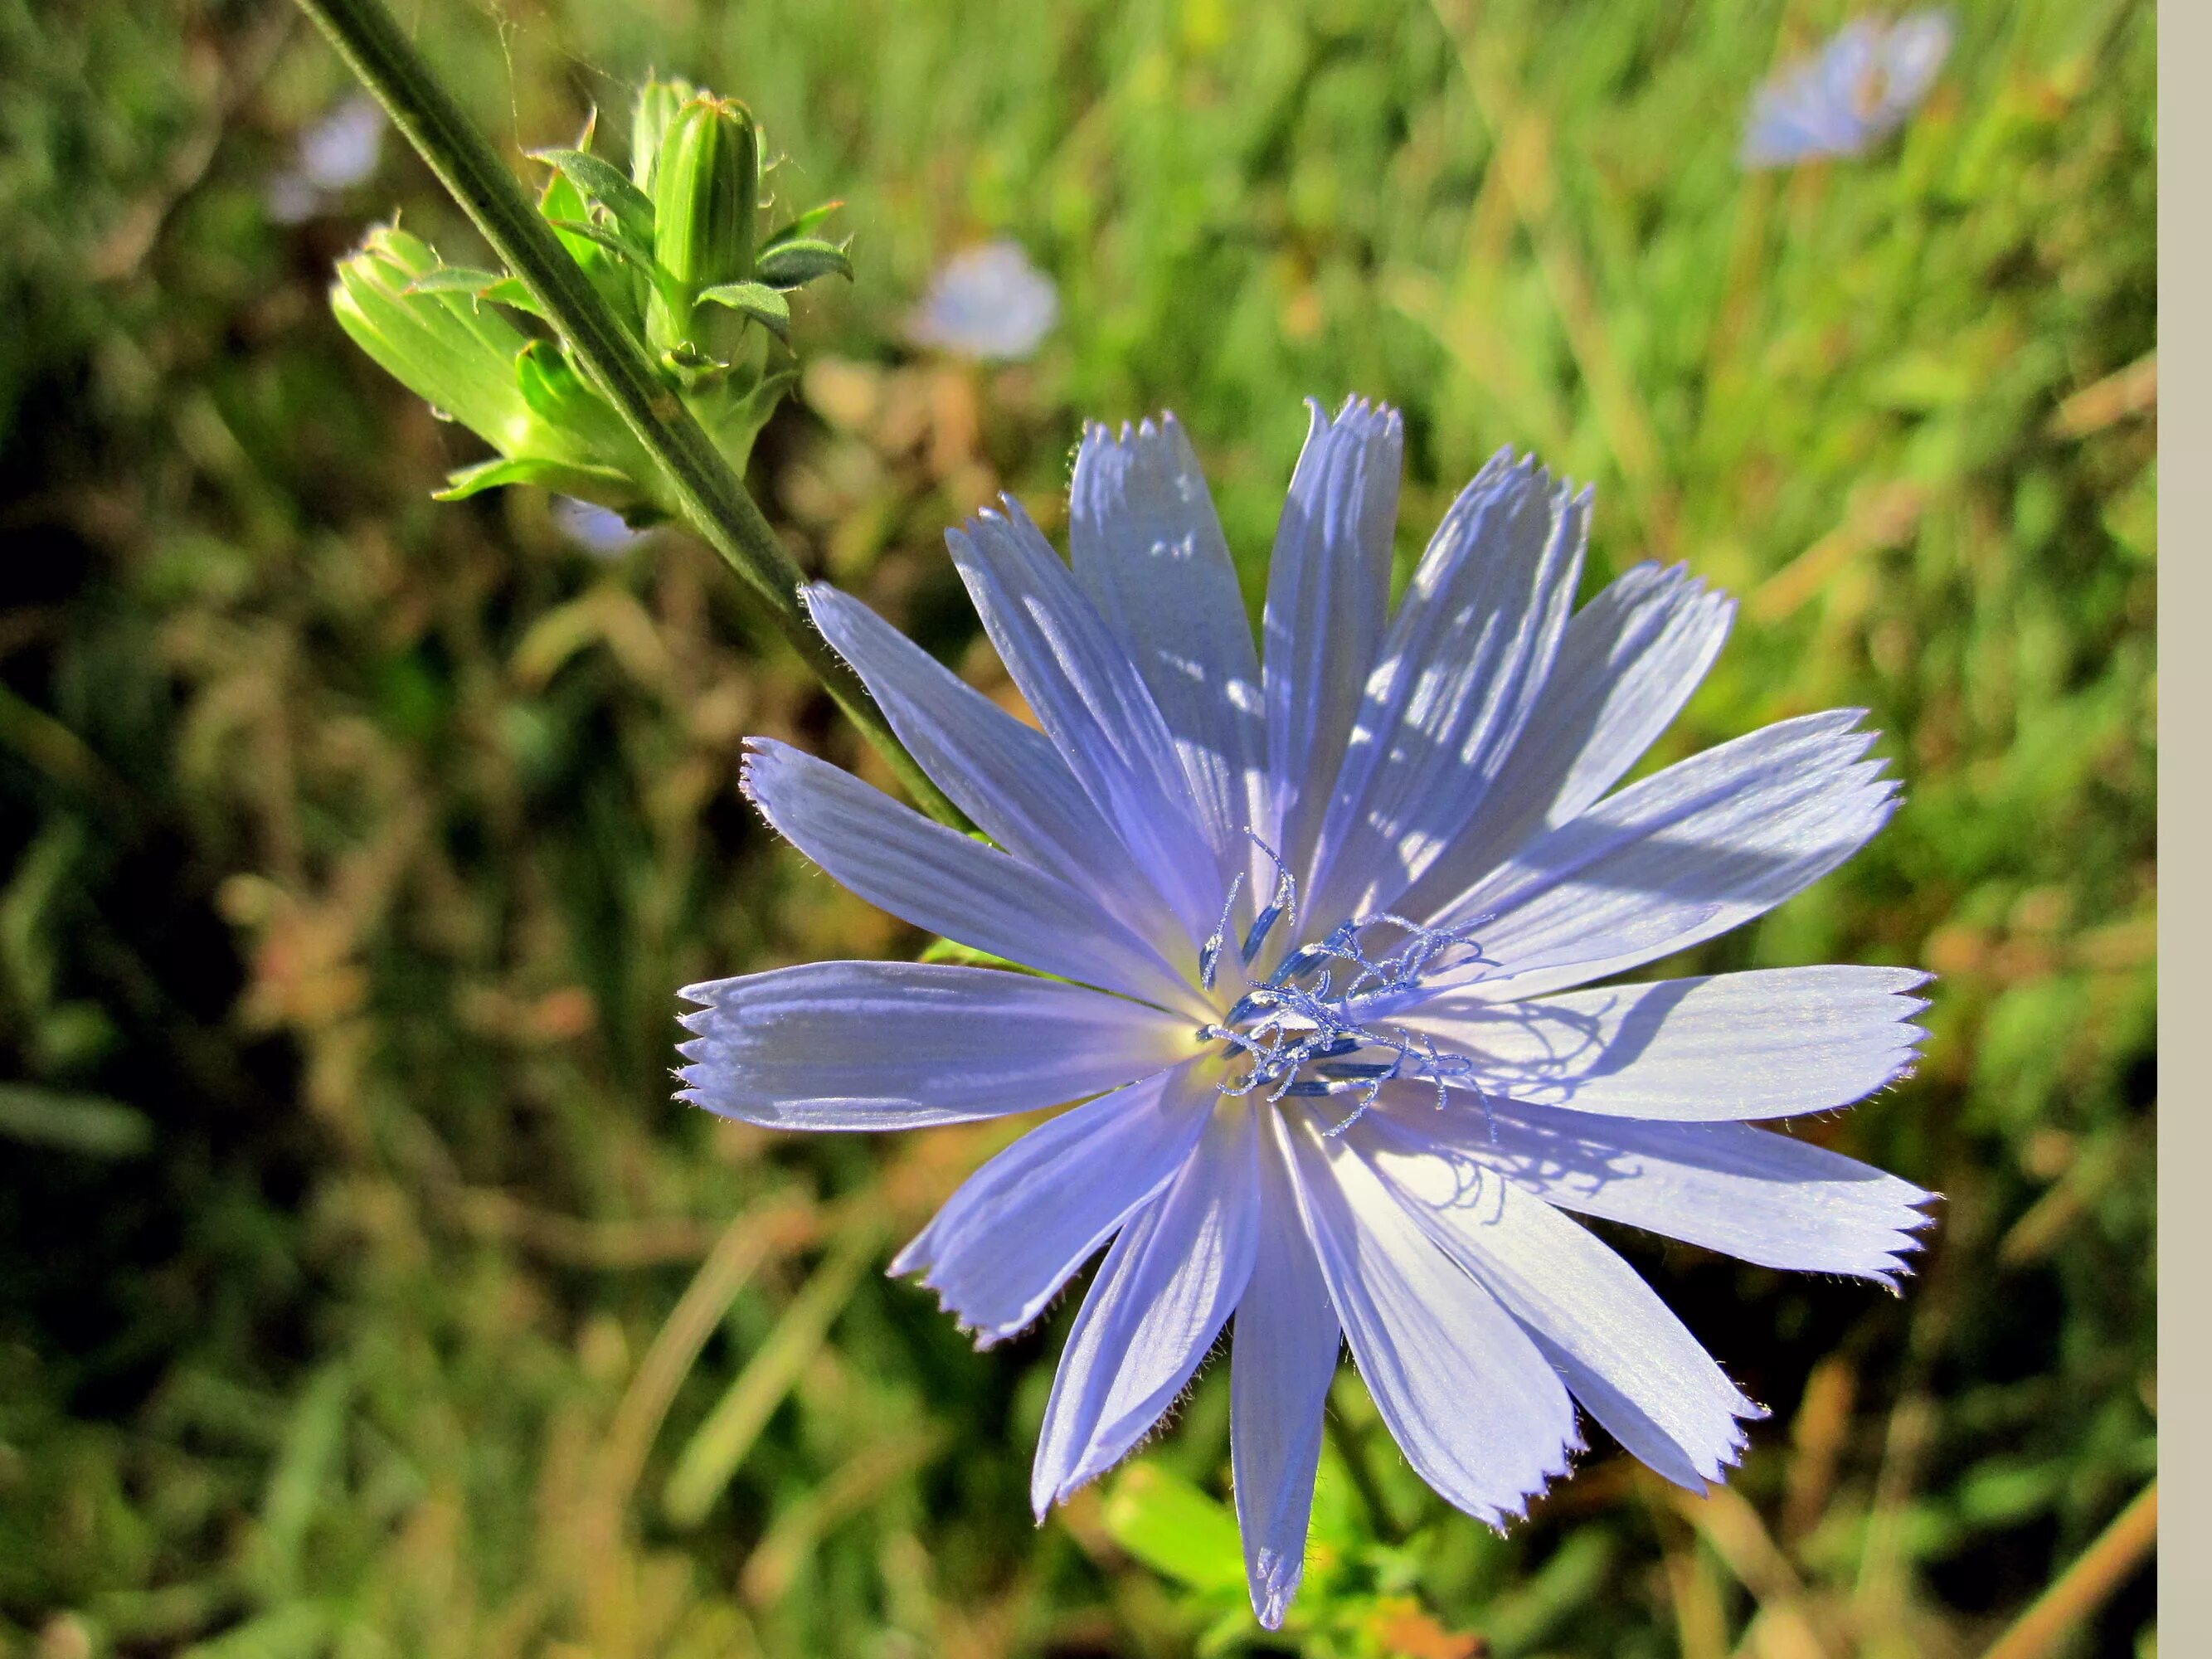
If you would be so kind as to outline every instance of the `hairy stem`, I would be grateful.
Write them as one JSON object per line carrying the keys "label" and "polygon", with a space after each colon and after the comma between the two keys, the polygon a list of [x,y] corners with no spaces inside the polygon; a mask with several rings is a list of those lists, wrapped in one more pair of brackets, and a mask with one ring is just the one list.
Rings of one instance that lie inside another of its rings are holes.
{"label": "hairy stem", "polygon": [[601,301],[487,140],[477,131],[380,0],[298,0],[570,345],[581,366],[663,471],[688,520],[760,600],[769,617],[865,737],[880,751],[917,804],[939,821],[964,830],[965,820],[906,752],[866,689],[816,631],[798,596],[803,578],[728,462],[677,394],[661,381],[638,342]]}

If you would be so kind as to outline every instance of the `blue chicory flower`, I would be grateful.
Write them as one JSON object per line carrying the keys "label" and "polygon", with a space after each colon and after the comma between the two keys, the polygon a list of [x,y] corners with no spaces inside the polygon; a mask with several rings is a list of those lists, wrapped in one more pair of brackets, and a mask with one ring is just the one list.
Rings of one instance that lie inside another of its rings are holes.
{"label": "blue chicory flower", "polygon": [[1279,1626],[1300,1577],[1324,1407],[1343,1337],[1404,1455],[1445,1499],[1494,1525],[1519,1514],[1580,1449],[1575,1402],[1661,1475],[1698,1492],[1738,1459],[1753,1405],[1632,1269],[1563,1211],[1626,1223],[1777,1267],[1895,1281],[1931,1195],[1881,1171],[1753,1123],[1841,1109],[1903,1075],[1915,1058],[1917,971],[1828,965],[1583,988],[1749,921],[1841,864],[1887,819],[1896,801],[1854,709],[1786,720],[1616,789],[1719,651],[1733,605],[1676,568],[1637,565],[1573,615],[1589,498],[1505,453],[1451,506],[1393,615],[1387,599],[1402,438],[1396,414],[1358,402],[1315,421],[1277,532],[1259,650],[1194,454],[1175,420],[1085,434],[1073,480],[1071,570],[1011,499],[947,538],[987,630],[1043,731],[1009,716],[853,599],[817,585],[809,607],[921,764],[994,844],[944,829],[836,768],[767,738],[750,744],[744,787],[775,828],[848,889],[921,927],[1035,970],[864,962],[820,963],[690,986],[682,1098],[754,1124],[800,1130],[896,1130],[977,1120],[1081,1099],[984,1164],[896,1259],[988,1346],[1028,1328],[1096,1250],[1111,1244],[1062,1355],[1034,1464],[1037,1514],[1123,1457],[1152,1427],[1231,1322],[1233,1488],[1257,1615]]}
{"label": "blue chicory flower", "polygon": [[1833,36],[1816,57],[1791,64],[1777,74],[1754,97],[1741,153],[1746,167],[1769,167],[1817,158],[1856,155],[1899,127],[1927,95],[1952,46],[1953,30],[1948,14],[1929,10],[1888,22],[1867,17],[1852,21]]}
{"label": "blue chicory flower", "polygon": [[1031,356],[1058,319],[1058,295],[1049,277],[1033,265],[1018,243],[1002,239],[961,251],[943,264],[908,325],[908,336],[917,343],[978,361],[1018,361]]}

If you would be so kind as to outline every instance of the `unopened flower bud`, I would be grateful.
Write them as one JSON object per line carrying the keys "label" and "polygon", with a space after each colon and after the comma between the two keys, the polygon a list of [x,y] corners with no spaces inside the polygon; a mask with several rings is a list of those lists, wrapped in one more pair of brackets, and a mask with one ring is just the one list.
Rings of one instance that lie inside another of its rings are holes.
{"label": "unopened flower bud", "polygon": [[[751,273],[759,183],[759,137],[749,110],[737,101],[702,95],[690,101],[671,118],[660,141],[653,166],[654,257],[687,299],[704,288],[744,282]],[[688,302],[679,316],[666,296],[657,296],[648,318],[648,335],[663,349],[685,343],[692,329]]]}

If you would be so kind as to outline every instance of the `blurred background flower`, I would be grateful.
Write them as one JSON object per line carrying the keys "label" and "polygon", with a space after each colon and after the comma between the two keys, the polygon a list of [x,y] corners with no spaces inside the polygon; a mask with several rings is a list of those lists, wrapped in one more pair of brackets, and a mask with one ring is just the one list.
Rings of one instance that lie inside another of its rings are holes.
{"label": "blurred background flower", "polygon": [[280,223],[297,223],[308,219],[368,181],[374,175],[381,157],[387,122],[382,108],[365,91],[349,94],[298,137],[292,165],[269,182],[267,199],[270,216]]}
{"label": "blurred background flower", "polygon": [[627,553],[644,533],[632,528],[617,511],[570,496],[554,496],[550,507],[555,523],[568,538],[599,558],[615,559]]}
{"label": "blurred background flower", "polygon": [[1926,98],[1951,48],[1954,27],[1948,13],[1930,10],[1894,20],[1863,17],[1846,24],[1811,58],[1796,61],[1781,70],[1754,94],[1742,151],[1745,166],[1761,168],[1820,158],[1856,155],[1900,126]]}
{"label": "blurred background flower", "polygon": [[918,344],[981,362],[1018,361],[1031,356],[1059,319],[1059,295],[1049,277],[1036,268],[1018,242],[1002,239],[959,251],[940,266],[908,324],[908,336]]}

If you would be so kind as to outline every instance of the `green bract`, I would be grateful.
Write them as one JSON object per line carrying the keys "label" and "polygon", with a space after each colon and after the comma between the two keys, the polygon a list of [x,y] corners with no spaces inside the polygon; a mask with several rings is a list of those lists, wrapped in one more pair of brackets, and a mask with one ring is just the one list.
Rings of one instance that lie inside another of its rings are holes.
{"label": "green bract", "polygon": [[634,107],[631,134],[631,178],[641,191],[651,189],[658,151],[662,137],[677,112],[698,95],[698,89],[681,78],[670,80],[650,79],[641,90]]}
{"label": "green bract", "polygon": [[[852,276],[843,249],[817,234],[834,203],[804,212],[763,239],[757,224],[763,170],[760,131],[746,106],[676,80],[650,81],[639,93],[631,125],[629,167],[624,171],[593,149],[594,123],[571,146],[533,153],[551,172],[538,204],[564,248],[738,470],[744,466],[754,438],[795,377],[787,368],[769,368],[769,337],[787,339],[791,315],[785,293],[825,275]],[[525,285],[507,273],[447,264],[427,242],[387,225],[339,266],[331,302],[342,326],[387,373],[493,446],[496,457],[454,473],[441,496],[456,498],[506,483],[532,483],[614,508],[637,523],[667,516],[676,505],[654,464],[560,343],[549,337]]]}

